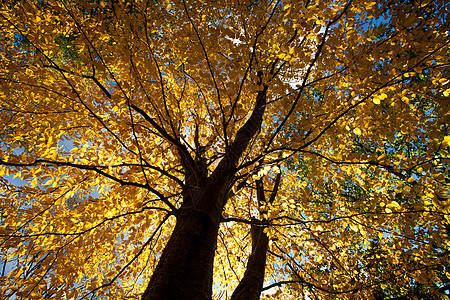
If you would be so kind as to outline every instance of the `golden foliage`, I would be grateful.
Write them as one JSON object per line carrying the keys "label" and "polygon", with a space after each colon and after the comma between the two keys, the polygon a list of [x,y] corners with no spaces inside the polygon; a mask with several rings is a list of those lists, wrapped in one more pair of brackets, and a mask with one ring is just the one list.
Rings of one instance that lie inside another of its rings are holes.
{"label": "golden foliage", "polygon": [[[449,16],[445,1],[348,1],[137,1],[8,1],[0,7],[0,145],[1,202],[0,255],[7,270],[0,278],[0,296],[5,297],[72,299],[100,294],[109,299],[139,298],[175,225],[174,211],[181,206],[188,170],[180,150],[181,144],[196,162],[202,160],[211,174],[254,108],[257,93],[267,86],[267,102],[261,127],[241,157],[232,183],[218,238],[215,265],[215,296],[227,299],[244,272],[251,245],[249,230],[252,216],[264,220],[270,243],[266,272],[266,286],[279,282],[283,293],[300,298],[313,294],[320,298],[367,299],[373,296],[373,286],[384,285],[394,296],[406,292],[410,278],[429,287],[429,293],[435,293],[449,275],[448,260],[449,192],[448,188],[449,132]],[[256,179],[263,178],[268,193],[273,188],[275,175],[281,171],[283,179],[274,202],[260,205],[255,199]]]}

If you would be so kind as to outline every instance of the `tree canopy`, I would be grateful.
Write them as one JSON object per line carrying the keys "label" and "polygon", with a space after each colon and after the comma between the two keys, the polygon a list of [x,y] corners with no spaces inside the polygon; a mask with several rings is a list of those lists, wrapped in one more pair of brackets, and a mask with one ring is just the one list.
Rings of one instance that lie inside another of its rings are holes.
{"label": "tree canopy", "polygon": [[445,0],[349,1],[143,0],[24,0],[2,0],[0,8],[0,250],[0,294],[3,299],[285,299],[447,299],[450,291],[449,238],[450,223],[449,176],[450,125],[449,10]]}

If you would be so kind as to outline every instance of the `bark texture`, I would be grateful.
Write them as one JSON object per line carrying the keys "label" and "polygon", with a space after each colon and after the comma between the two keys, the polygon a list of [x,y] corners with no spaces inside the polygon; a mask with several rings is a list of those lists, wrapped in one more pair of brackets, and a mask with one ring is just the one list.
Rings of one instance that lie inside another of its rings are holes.
{"label": "bark texture", "polygon": [[155,270],[147,289],[142,298],[143,300],[158,299],[212,299],[212,294],[213,263],[216,244],[216,240],[219,224],[218,220],[212,219],[210,215],[202,211],[188,210],[179,214],[176,226]]}

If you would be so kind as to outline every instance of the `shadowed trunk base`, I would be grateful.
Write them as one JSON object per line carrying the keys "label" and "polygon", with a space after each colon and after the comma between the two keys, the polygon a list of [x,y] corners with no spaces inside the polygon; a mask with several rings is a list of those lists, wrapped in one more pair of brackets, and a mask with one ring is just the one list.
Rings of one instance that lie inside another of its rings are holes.
{"label": "shadowed trunk base", "polygon": [[186,299],[211,300],[212,294],[213,264],[220,218],[214,219],[207,213],[200,211],[191,211],[187,210],[179,212],[176,225],[169,241],[164,250],[148,286],[141,299],[144,300],[169,300]]}

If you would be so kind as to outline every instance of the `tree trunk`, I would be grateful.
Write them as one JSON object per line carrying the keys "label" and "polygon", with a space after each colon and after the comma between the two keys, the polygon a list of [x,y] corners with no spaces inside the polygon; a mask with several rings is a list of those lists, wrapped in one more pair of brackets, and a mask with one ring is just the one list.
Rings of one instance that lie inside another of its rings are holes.
{"label": "tree trunk", "polygon": [[[269,239],[264,230],[263,222],[259,221],[255,218],[252,218],[251,232],[252,246],[252,251],[247,263],[246,270],[243,277],[234,291],[230,300],[259,300],[264,281],[267,253],[269,246]],[[259,205],[267,204],[264,189],[263,178],[256,181],[257,193],[257,197]],[[268,200],[269,203],[273,203],[277,194],[279,185],[281,180],[281,173],[278,173],[276,177],[272,191]]]}
{"label": "tree trunk", "polygon": [[[212,296],[213,270],[213,265],[218,233],[222,212],[226,202],[226,193],[232,178],[235,174],[239,159],[252,138],[261,127],[266,101],[267,85],[262,85],[263,89],[258,92],[254,109],[250,117],[238,131],[234,140],[226,150],[225,155],[208,178],[202,178],[199,168],[191,166],[192,160],[184,148],[176,141],[173,142],[179,147],[181,159],[185,168],[187,182],[194,178],[200,179],[190,183],[202,186],[195,186],[193,190],[199,191],[184,197],[182,208],[176,212],[177,222],[170,238],[164,249],[147,288],[142,296],[141,300],[160,300],[195,299],[211,300]],[[261,80],[262,74],[257,73]]]}
{"label": "tree trunk", "polygon": [[266,259],[269,241],[268,236],[263,232],[264,227],[252,223],[251,229],[252,247],[252,252],[249,257],[244,275],[239,284],[232,294],[231,300],[259,300],[263,285],[265,273]]}
{"label": "tree trunk", "polygon": [[[204,299],[211,300],[212,296],[213,265],[220,219],[220,214],[218,209],[214,210],[196,207],[189,209],[181,209],[177,215],[177,222],[170,238],[163,252],[147,288],[142,297],[142,300],[183,299]],[[209,200],[214,203],[214,198]]]}

